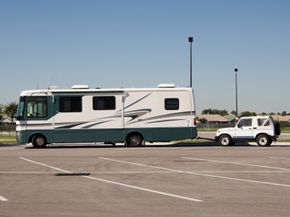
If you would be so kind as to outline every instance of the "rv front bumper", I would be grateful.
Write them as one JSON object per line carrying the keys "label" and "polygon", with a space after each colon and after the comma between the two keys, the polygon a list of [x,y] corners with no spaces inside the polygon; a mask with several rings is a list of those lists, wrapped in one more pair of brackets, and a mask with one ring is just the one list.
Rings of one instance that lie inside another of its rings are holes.
{"label": "rv front bumper", "polygon": [[16,131],[16,142],[19,144],[26,144],[27,143],[26,132],[27,131]]}

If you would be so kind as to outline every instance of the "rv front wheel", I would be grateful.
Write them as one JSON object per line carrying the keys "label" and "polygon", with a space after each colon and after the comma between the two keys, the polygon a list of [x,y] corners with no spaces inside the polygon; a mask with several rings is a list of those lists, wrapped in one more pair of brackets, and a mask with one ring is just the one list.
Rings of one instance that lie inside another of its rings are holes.
{"label": "rv front wheel", "polygon": [[47,143],[45,137],[41,135],[35,135],[32,139],[32,143],[34,148],[42,148],[46,147]]}
{"label": "rv front wheel", "polygon": [[131,147],[135,147],[140,146],[144,143],[143,137],[139,134],[138,133],[134,133],[129,135],[128,136],[126,140],[126,145]]}

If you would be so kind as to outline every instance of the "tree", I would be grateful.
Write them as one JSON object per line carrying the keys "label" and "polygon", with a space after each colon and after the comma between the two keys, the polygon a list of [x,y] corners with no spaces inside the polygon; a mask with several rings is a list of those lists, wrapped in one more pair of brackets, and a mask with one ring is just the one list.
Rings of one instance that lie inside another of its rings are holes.
{"label": "tree", "polygon": [[0,120],[2,120],[3,116],[3,105],[0,104]]}
{"label": "tree", "polygon": [[236,111],[232,110],[234,111],[231,111],[231,114],[237,117],[237,115]]}
{"label": "tree", "polygon": [[12,124],[13,122],[13,120],[16,114],[17,110],[17,105],[18,107],[17,103],[13,102],[11,103],[10,103],[4,106],[3,110],[3,114],[5,114],[10,120]]}
{"label": "tree", "polygon": [[254,112],[246,111],[243,112],[242,111],[240,116],[244,117],[245,116],[256,116],[258,115]]}
{"label": "tree", "polygon": [[214,109],[208,108],[210,109],[204,109],[202,112],[202,114],[218,114],[222,116],[228,115],[228,112],[226,110],[222,110]]}
{"label": "tree", "polygon": [[287,114],[286,110],[285,112],[284,110],[281,114],[282,116],[286,116]]}
{"label": "tree", "polygon": [[263,112],[259,115],[263,115],[264,116],[268,114],[265,112]]}
{"label": "tree", "polygon": [[203,124],[207,123],[207,119],[203,118],[202,118],[198,120],[200,121],[199,122]]}

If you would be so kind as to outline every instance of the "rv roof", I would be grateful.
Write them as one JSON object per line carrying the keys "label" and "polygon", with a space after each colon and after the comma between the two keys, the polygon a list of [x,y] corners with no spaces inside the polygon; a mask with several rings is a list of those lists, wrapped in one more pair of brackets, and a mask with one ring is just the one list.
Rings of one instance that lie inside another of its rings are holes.
{"label": "rv roof", "polygon": [[158,88],[175,88],[175,84],[160,84],[159,83]]}
{"label": "rv roof", "polygon": [[70,88],[75,89],[89,89],[89,86],[87,85],[74,85]]}
{"label": "rv roof", "polygon": [[125,88],[97,89],[53,89],[33,90],[28,90],[22,91],[20,95],[22,96],[41,95],[61,94],[68,93],[68,94],[73,93],[121,93],[129,91],[181,91],[179,90],[187,91],[191,91],[191,88],[186,87],[176,88],[169,87],[166,87],[162,88]]}

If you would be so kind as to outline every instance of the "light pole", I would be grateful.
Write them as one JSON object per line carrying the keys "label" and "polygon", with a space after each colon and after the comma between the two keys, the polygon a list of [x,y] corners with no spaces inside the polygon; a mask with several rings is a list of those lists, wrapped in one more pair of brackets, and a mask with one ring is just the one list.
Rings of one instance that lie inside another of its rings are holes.
{"label": "light pole", "polygon": [[237,75],[238,71],[238,68],[236,68],[234,69],[235,73],[235,91],[236,105],[236,112],[237,118],[239,116],[238,113],[238,79]]}
{"label": "light pole", "polygon": [[190,86],[192,89],[192,47],[193,37],[188,37],[188,41],[190,44]]}

